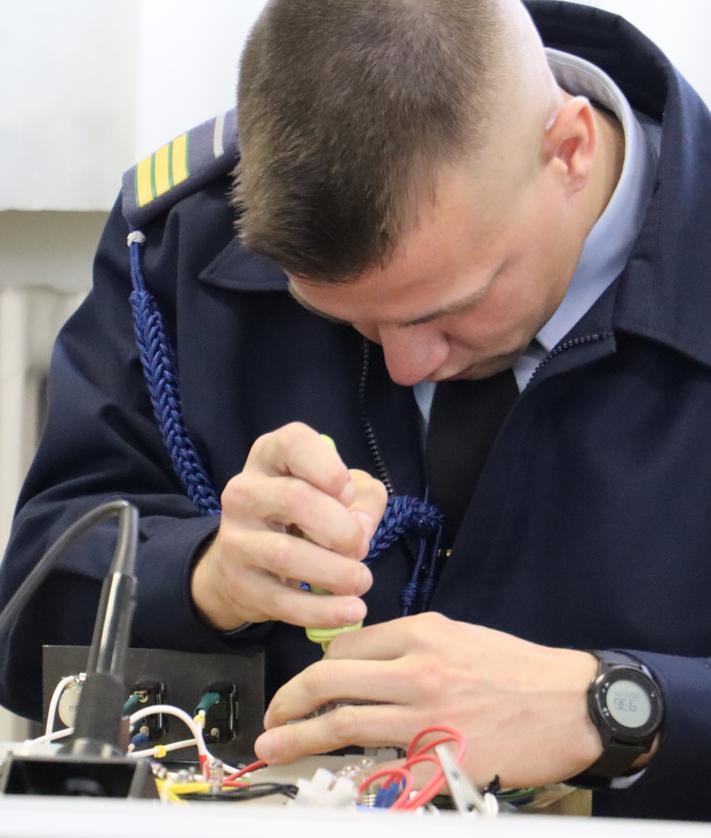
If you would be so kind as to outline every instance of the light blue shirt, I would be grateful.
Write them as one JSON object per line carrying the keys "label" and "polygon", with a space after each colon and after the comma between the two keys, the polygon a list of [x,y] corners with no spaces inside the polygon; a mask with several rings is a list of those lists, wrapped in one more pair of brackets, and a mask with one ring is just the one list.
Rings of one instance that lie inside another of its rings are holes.
{"label": "light blue shirt", "polygon": [[[661,126],[636,115],[621,90],[609,76],[596,66],[577,56],[547,48],[548,62],[559,85],[570,94],[586,96],[614,114],[622,125],[625,141],[624,163],[618,183],[605,209],[587,236],[576,270],[560,305],[512,368],[520,391],[523,390],[540,362],[587,312],[624,269],[643,223],[655,180],[661,131]],[[422,382],[414,386],[414,395],[423,418],[427,424],[436,385],[432,382]]]}

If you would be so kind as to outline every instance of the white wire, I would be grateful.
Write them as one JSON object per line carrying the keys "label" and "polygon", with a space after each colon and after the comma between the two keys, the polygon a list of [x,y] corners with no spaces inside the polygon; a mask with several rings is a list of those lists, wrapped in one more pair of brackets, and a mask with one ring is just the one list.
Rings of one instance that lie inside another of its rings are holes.
{"label": "white wire", "polygon": [[162,704],[146,706],[132,714],[129,718],[129,722],[132,726],[142,719],[148,716],[162,713],[167,715],[171,715],[183,721],[189,729],[196,741],[198,753],[203,756],[207,756],[207,750],[205,744],[201,726],[199,726],[189,714],[180,708],[170,705]]}
{"label": "white wire", "polygon": [[165,745],[159,745],[155,747],[141,750],[128,752],[128,756],[138,758],[156,756],[156,752],[161,751],[168,752],[188,747],[195,746],[198,742],[193,738],[170,743]]}
{"label": "white wire", "polygon": [[58,739],[64,738],[74,733],[74,727],[70,727],[46,734],[31,740],[26,740],[28,743],[37,744],[45,743],[54,741]]}
{"label": "white wire", "polygon": [[[204,738],[203,736],[204,752],[207,758],[206,769],[206,779],[209,780],[209,764],[212,762],[218,762],[222,764],[223,769],[226,774],[231,774],[238,773],[241,769],[224,762],[219,758],[214,756],[204,742]],[[197,723],[201,731],[204,732],[204,727],[206,715],[204,709],[198,712]]]}
{"label": "white wire", "polygon": [[58,683],[53,693],[50,701],[45,729],[45,736],[52,734],[54,726],[56,713],[59,701],[66,686],[76,680],[77,675],[70,675],[62,678]]}
{"label": "white wire", "polygon": [[[193,734],[199,755],[206,758],[208,762],[217,759],[208,749],[205,743],[203,734],[204,720],[204,713],[197,715],[203,721],[197,722],[186,712],[180,708],[170,705],[160,704],[162,705],[151,705],[138,710],[129,717],[129,723],[133,725],[147,716],[162,713],[176,717],[183,721]],[[223,763],[225,773],[233,774],[239,772],[239,768]],[[142,753],[133,751],[130,755],[135,756]]]}

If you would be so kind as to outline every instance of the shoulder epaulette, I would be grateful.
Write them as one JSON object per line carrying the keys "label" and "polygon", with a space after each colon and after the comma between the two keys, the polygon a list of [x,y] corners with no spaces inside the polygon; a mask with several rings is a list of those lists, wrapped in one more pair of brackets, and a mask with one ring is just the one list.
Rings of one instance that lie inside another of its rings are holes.
{"label": "shoulder epaulette", "polygon": [[183,197],[199,189],[211,180],[230,171],[237,162],[237,135],[236,110],[232,109],[199,125],[162,146],[156,151],[124,173],[122,185],[122,212],[131,228],[136,229],[163,212]]}

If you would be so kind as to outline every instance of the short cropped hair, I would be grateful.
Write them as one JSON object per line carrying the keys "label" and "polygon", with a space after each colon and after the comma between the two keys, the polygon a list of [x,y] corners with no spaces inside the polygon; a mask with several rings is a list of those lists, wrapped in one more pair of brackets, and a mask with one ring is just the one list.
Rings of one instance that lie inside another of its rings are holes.
{"label": "short cropped hair", "polygon": [[460,161],[485,143],[491,109],[497,96],[497,67],[505,60],[506,46],[498,0],[271,0],[253,29],[242,56],[238,89],[238,116],[241,156],[235,175],[233,201],[238,210],[237,230],[245,247],[274,259],[286,272],[313,281],[345,282],[374,267],[386,265],[407,225],[412,224],[415,201],[428,193],[434,201],[434,172],[439,164]]}

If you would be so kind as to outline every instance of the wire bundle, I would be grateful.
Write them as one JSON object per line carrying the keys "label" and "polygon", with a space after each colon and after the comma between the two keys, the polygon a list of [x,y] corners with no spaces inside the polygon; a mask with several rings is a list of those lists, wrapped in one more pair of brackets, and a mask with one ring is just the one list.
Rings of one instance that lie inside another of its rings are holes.
{"label": "wire bundle", "polygon": [[[438,757],[432,752],[437,746],[447,743],[454,743],[456,747],[455,761],[460,764],[467,749],[463,735],[453,728],[446,726],[431,726],[423,729],[415,736],[408,747],[404,765],[390,767],[376,771],[359,784],[358,790],[361,796],[365,795],[372,784],[378,780],[385,780],[380,789],[386,792],[394,785],[399,788],[399,794],[387,808],[394,810],[412,811],[429,803],[446,786],[446,778]],[[414,792],[414,781],[411,770],[414,766],[423,763],[432,763],[435,767],[434,775],[418,790]],[[424,744],[420,744],[424,738],[435,734],[443,734]],[[385,794],[380,798],[387,800],[390,795]],[[376,806],[379,801],[376,794]]]}
{"label": "wire bundle", "polygon": [[[192,777],[185,771],[171,772],[158,767],[156,779],[161,798],[164,802],[246,800],[280,793],[291,798],[297,795],[297,787],[287,783],[251,783],[251,774],[267,766],[263,761],[258,760],[239,768],[223,763],[212,754],[206,744],[204,733],[206,714],[217,695],[205,694],[196,708],[194,717],[180,708],[166,704],[149,705],[130,714],[129,721],[132,731],[136,731],[139,723],[151,715],[164,714],[178,719],[189,729],[190,738],[137,750],[137,745],[143,735],[139,732],[133,738],[127,754],[133,758],[163,759],[169,752],[195,746],[198,754],[199,772]],[[448,780],[437,752],[441,745],[454,744],[453,760],[460,765],[466,750],[465,738],[458,730],[445,725],[425,727],[410,741],[403,764],[375,770],[359,783],[357,790],[361,804],[399,811],[413,811],[429,804],[446,786]],[[53,731],[56,712],[62,692],[80,676],[69,676],[59,681],[50,701],[45,735],[34,741],[45,742],[71,735],[73,728],[69,727],[59,731]],[[421,763],[431,765],[434,769],[431,777],[418,789],[411,770]],[[128,701],[126,711],[136,705]]]}

